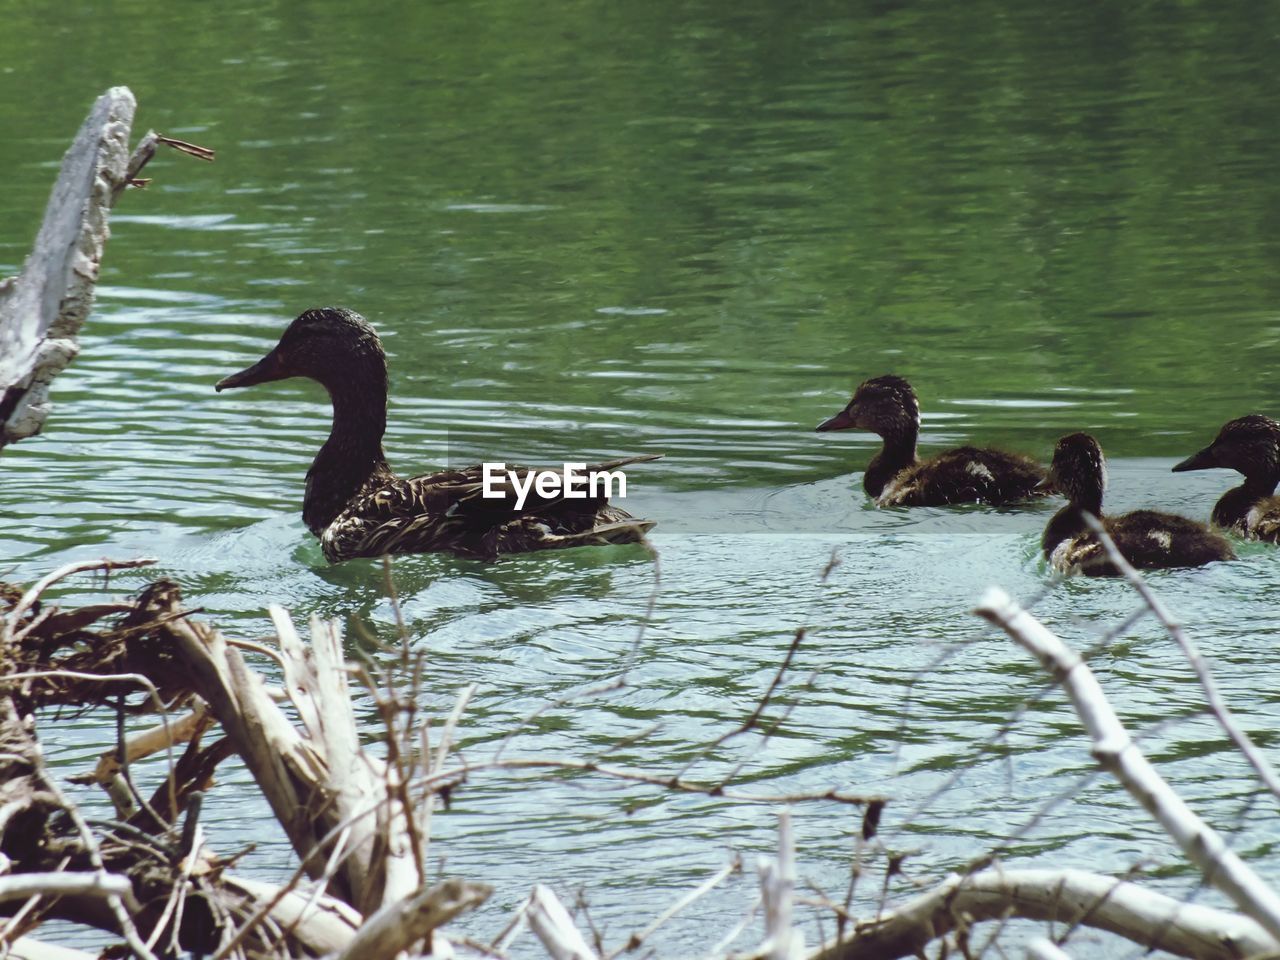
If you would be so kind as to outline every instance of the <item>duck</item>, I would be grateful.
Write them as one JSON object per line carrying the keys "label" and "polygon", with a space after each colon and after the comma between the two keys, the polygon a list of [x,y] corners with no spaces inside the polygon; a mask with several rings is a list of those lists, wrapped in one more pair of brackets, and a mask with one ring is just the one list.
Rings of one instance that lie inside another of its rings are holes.
{"label": "duck", "polygon": [[1086,513],[1097,517],[1123,557],[1136,569],[1196,567],[1216,561],[1236,559],[1228,539],[1203,523],[1178,515],[1145,509],[1110,517],[1102,513],[1103,492],[1106,486],[1106,466],[1102,450],[1096,439],[1087,433],[1075,433],[1058,439],[1044,487],[1065,496],[1069,502],[1052,517],[1043,533],[1042,548],[1050,567],[1062,573],[1095,576],[1116,576],[1120,574],[1084,517]]}
{"label": "duck", "polygon": [[816,426],[816,432],[856,429],[866,430],[881,436],[884,445],[867,466],[863,480],[864,490],[880,506],[932,506],[965,503],[1006,504],[1045,495],[1038,487],[1045,476],[1045,468],[1030,458],[1001,450],[962,446],[921,461],[916,453],[921,414],[917,395],[906,379],[892,374],[869,379],[861,383],[844,409]]}
{"label": "duck", "polygon": [[[655,522],[636,518],[609,501],[599,484],[569,497],[532,487],[531,467],[508,467],[490,477],[490,496],[485,496],[486,464],[404,478],[395,475],[381,446],[387,422],[388,372],[385,350],[373,326],[357,312],[340,306],[305,310],[287,326],[275,347],[256,363],[215,383],[216,392],[295,377],[314,379],[328,391],[333,409],[331,432],[307,472],[302,510],[303,522],[319,541],[325,558],[332,563],[363,557],[440,551],[492,561],[503,555],[550,549],[641,542]],[[629,464],[659,459],[661,455],[640,455],[597,464],[573,464],[585,472],[615,471]],[[512,485],[523,487],[527,495],[522,504]]]}
{"label": "duck", "polygon": [[1280,476],[1280,423],[1263,415],[1251,414],[1230,421],[1224,425],[1210,445],[1175,465],[1172,470],[1178,472],[1215,468],[1233,469],[1244,475],[1244,483],[1227,491],[1216,503],[1211,516],[1212,522],[1223,529],[1251,539],[1280,543],[1280,498],[1274,495]]}

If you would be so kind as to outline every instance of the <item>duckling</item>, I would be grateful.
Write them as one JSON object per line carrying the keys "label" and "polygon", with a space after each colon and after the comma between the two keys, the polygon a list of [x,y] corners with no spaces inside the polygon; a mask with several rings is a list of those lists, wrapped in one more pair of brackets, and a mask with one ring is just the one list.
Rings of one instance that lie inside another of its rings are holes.
{"label": "duckling", "polygon": [[1280,423],[1265,416],[1253,414],[1227,422],[1209,446],[1175,465],[1171,470],[1178,472],[1215,468],[1233,469],[1244,475],[1245,483],[1226,492],[1215,505],[1211,519],[1218,526],[1249,538],[1280,543],[1280,498],[1273,495],[1280,480]]}
{"label": "duckling", "polygon": [[1059,439],[1044,486],[1063,494],[1069,501],[1047,524],[1042,540],[1042,549],[1052,568],[1064,573],[1081,573],[1091,576],[1115,576],[1119,574],[1084,518],[1085,511],[1098,518],[1122,555],[1136,568],[1147,569],[1200,566],[1213,561],[1236,559],[1229,542],[1220,534],[1195,520],[1163,512],[1140,510],[1112,517],[1101,514],[1106,479],[1105,461],[1099,443],[1089,434],[1077,433]]}
{"label": "duckling", "polygon": [[[503,486],[505,498],[483,497],[483,465],[402,479],[394,474],[383,453],[388,390],[386,357],[377,333],[361,315],[345,308],[329,307],[306,310],[292,321],[276,346],[255,364],[216,383],[217,392],[298,376],[314,379],[327,389],[333,405],[332,431],[307,473],[302,517],[330,562],[395,553],[443,551],[491,560],[505,554],[546,549],[640,541],[653,525],[609,503],[606,495],[587,489],[585,497],[548,496],[529,485],[523,508],[517,508],[509,479]],[[587,471],[613,470],[631,463],[658,459],[657,454],[625,458],[586,467]],[[508,468],[527,485],[529,468]]]}
{"label": "duckling", "polygon": [[975,502],[997,505],[1044,495],[1038,488],[1045,475],[1044,468],[1030,458],[997,450],[965,446],[949,450],[922,461],[918,459],[916,447],[920,423],[919,401],[914,390],[904,378],[888,375],[867,380],[858,387],[845,409],[817,426],[818,432],[855,428],[873,432],[884,440],[882,448],[870,461],[864,474],[863,487],[879,506],[928,506]]}

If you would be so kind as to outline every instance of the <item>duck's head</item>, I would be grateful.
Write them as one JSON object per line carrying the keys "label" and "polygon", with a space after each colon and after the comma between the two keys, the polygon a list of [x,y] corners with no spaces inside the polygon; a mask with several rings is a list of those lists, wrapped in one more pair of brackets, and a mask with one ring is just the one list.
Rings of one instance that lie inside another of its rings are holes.
{"label": "duck's head", "polygon": [[285,330],[276,346],[255,364],[218,382],[215,390],[249,386],[292,377],[308,377],[324,385],[332,394],[350,386],[386,391],[386,358],[377,334],[369,323],[356,312],[340,307],[323,307],[308,310],[296,317]]}
{"label": "duck's head", "polygon": [[848,429],[861,429],[875,433],[882,437],[913,436],[918,431],[920,420],[919,403],[914,390],[906,380],[897,376],[887,375],[867,380],[860,385],[845,408],[816,427],[818,432]]}
{"label": "duck's head", "polygon": [[1212,468],[1224,468],[1233,469],[1246,476],[1273,478],[1280,477],[1280,423],[1261,415],[1254,414],[1232,420],[1223,426],[1215,439],[1210,445],[1175,465],[1171,470],[1178,472]]}
{"label": "duck's head", "polygon": [[1094,437],[1083,432],[1062,437],[1056,444],[1050,467],[1045,478],[1039,485],[1040,491],[1060,493],[1073,503],[1084,506],[1096,514],[1100,509],[1102,498],[1107,482],[1106,463],[1100,446]]}

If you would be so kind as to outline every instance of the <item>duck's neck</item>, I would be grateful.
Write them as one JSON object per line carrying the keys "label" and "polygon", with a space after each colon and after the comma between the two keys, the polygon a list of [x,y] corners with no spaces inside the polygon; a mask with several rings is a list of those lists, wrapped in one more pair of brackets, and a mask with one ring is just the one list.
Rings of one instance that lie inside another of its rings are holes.
{"label": "duck's neck", "polygon": [[1095,496],[1091,495],[1070,502],[1056,513],[1046,527],[1042,539],[1042,548],[1046,557],[1050,556],[1057,545],[1064,541],[1088,532],[1089,527],[1085,517],[1086,512],[1101,521],[1102,517],[1102,498],[1100,493]]}
{"label": "duck's neck", "polygon": [[869,462],[864,475],[864,489],[871,498],[877,498],[892,479],[901,471],[917,462],[916,444],[918,431],[909,427],[900,432],[886,433],[883,437],[883,447]]}
{"label": "duck's neck", "polygon": [[1268,472],[1247,476],[1243,484],[1227,491],[1215,505],[1212,515],[1213,522],[1221,528],[1239,527],[1244,530],[1249,512],[1259,501],[1273,495],[1280,480],[1280,474]]}
{"label": "duck's neck", "polygon": [[384,373],[380,383],[361,383],[358,377],[352,378],[353,385],[328,386],[333,406],[333,423],[329,437],[318,453],[308,473],[303,508],[303,519],[312,533],[318,536],[366,486],[394,476],[386,460],[381,443],[386,427],[386,382]]}

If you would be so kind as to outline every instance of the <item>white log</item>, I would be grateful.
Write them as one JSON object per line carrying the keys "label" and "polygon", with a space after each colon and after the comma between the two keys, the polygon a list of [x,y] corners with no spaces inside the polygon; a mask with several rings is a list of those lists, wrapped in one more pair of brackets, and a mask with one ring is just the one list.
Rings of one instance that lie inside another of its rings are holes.
{"label": "white log", "polygon": [[346,949],[353,939],[362,921],[360,914],[341,901],[328,896],[312,897],[301,891],[290,891],[279,899],[279,888],[271,884],[239,876],[224,875],[224,886],[260,904],[275,902],[269,913],[271,920],[282,929],[291,931],[290,936],[298,942],[304,944],[316,955],[335,954]]}
{"label": "white log", "polygon": [[[161,724],[130,736],[125,743],[126,760],[130,764],[178,744],[189,742],[209,721],[208,707],[199,700],[193,710],[165,724]],[[122,766],[117,750],[112,748],[101,755],[93,773],[74,782],[91,782],[106,786],[120,773]]]}
{"label": "white log", "polygon": [[1035,656],[1062,685],[1093,743],[1092,754],[1101,766],[1113,774],[1136,800],[1155,818],[1193,864],[1203,872],[1207,882],[1227,895],[1238,908],[1268,931],[1280,943],[1280,898],[1168,785],[1145,758],[1109,704],[1095,676],[1080,656],[1000,589],[991,588],[974,612],[1004,629],[1009,636]]}
{"label": "white log", "polygon": [[37,895],[61,896],[120,897],[135,911],[139,908],[135,900],[131,883],[126,876],[96,872],[50,872],[46,873],[23,873],[0,877],[0,902],[18,899],[24,900]]}
{"label": "white log", "polygon": [[1028,960],[1073,960],[1070,956],[1053,942],[1043,938],[1038,938],[1028,944],[1027,953]]}
{"label": "white log", "polygon": [[954,875],[895,910],[884,913],[878,919],[859,922],[842,940],[829,942],[811,956],[811,960],[856,960],[913,957],[927,945],[955,928],[958,916],[971,923],[1010,917],[1081,924],[1116,934],[1138,944],[1152,944],[1171,954],[1201,960],[1238,960],[1242,957],[1269,956],[1280,950],[1280,943],[1255,921],[1238,914],[1173,899],[1128,882],[1079,870],[988,870],[967,876]]}
{"label": "white log", "polygon": [[49,412],[48,391],[50,383],[78,352],[77,335],[91,308],[103,249],[107,238],[109,210],[127,178],[129,155],[128,140],[137,104],[127,87],[114,87],[97,100],[64,158],[31,253],[19,276],[0,284],[0,446],[39,433]]}
{"label": "white log", "polygon": [[98,960],[100,953],[88,953],[70,948],[45,943],[30,937],[17,938],[8,948],[8,960]]}
{"label": "white log", "polygon": [[310,645],[303,643],[286,612],[273,608],[288,697],[296,706],[302,726],[294,726],[269,695],[261,678],[221,634],[194,620],[175,620],[163,626],[191,671],[193,687],[202,695],[247,764],[313,879],[332,880],[329,890],[366,916],[415,892],[423,880],[409,839],[406,813],[392,793],[394,772],[360,744],[348,684],[340,631],[335,623],[313,620]]}
{"label": "white log", "polygon": [[542,943],[553,960],[598,960],[597,956],[587,943],[563,905],[550,888],[541,883],[534,887],[525,909],[530,928]]}
{"label": "white log", "polygon": [[760,867],[761,897],[764,909],[765,927],[765,940],[760,952],[771,960],[798,960],[804,955],[803,936],[793,927],[793,910],[796,875],[794,845],[790,809],[783,809],[779,814],[779,826],[778,857],[776,861],[762,860]]}
{"label": "white log", "polygon": [[[487,885],[451,879],[422,890],[400,901],[389,904],[367,919],[354,939],[340,956],[338,960],[361,960],[373,957],[393,957],[417,943],[431,938],[433,932],[459,914],[479,906],[490,895],[492,888]],[[439,955],[439,950],[431,950],[433,955]]]}
{"label": "white log", "polygon": [[1098,519],[1085,511],[1084,519],[1105,549],[1111,562],[1136,591],[1180,648],[1195,672],[1214,716],[1272,794],[1280,800],[1280,777],[1262,752],[1252,741],[1236,719],[1218,688],[1211,671],[1198,648],[1145,580],[1120,552]]}

